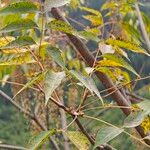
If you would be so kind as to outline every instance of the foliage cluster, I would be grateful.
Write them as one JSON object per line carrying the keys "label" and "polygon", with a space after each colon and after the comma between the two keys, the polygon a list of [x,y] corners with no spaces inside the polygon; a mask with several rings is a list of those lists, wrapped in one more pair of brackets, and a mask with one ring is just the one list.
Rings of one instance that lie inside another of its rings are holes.
{"label": "foliage cluster", "polygon": [[[45,149],[49,146],[53,149],[73,149],[75,145],[80,150],[113,148],[113,139],[122,135],[124,135],[141,144],[143,149],[150,148],[149,141],[150,124],[149,109],[150,104],[149,100],[138,96],[135,90],[136,83],[142,80],[148,80],[150,76],[142,77],[134,67],[130,59],[130,54],[135,53],[138,55],[144,55],[147,59],[149,56],[149,44],[147,40],[150,34],[150,21],[146,13],[139,11],[139,3],[135,0],[108,0],[98,9],[88,7],[88,2],[81,0],[55,0],[35,1],[18,1],[6,3],[6,0],[1,4],[0,15],[1,15],[0,30],[0,80],[3,85],[10,82],[12,89],[13,98],[6,95],[1,90],[0,94],[9,101],[30,119],[31,130],[34,135],[29,142],[28,149]],[[112,113],[115,109],[123,110],[127,117],[117,118],[117,124],[108,118],[116,115]],[[74,11],[81,11],[84,22],[77,21],[69,16]],[[95,51],[91,52],[85,51],[89,48],[85,46],[89,44],[96,46]],[[142,139],[135,132],[133,135],[133,129],[138,127],[137,131],[141,133]],[[58,7],[64,8],[65,14],[61,13]],[[142,38],[140,28],[145,33]],[[44,144],[49,140],[51,145]],[[98,80],[95,74],[101,76]],[[100,79],[105,87],[101,86]],[[123,101],[121,103],[120,94]],[[107,116],[108,111],[110,116]]]}

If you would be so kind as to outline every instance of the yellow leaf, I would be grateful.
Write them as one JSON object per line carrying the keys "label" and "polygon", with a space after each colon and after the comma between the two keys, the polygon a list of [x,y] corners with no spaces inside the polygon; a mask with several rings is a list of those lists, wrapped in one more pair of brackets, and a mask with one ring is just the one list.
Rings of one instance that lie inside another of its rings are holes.
{"label": "yellow leaf", "polygon": [[[111,78],[112,80],[116,82],[116,84],[123,83],[121,84],[125,84],[131,81],[130,78],[129,74],[125,71],[123,71],[119,68],[114,68],[102,67],[98,67],[96,70],[101,72],[105,74]],[[130,84],[129,85],[128,83],[127,88],[131,89]]]}
{"label": "yellow leaf", "polygon": [[106,60],[102,60],[98,62],[98,66],[101,67],[107,67],[105,66],[110,67],[122,67],[122,65],[121,64],[116,62],[112,60],[108,60],[104,59]]}
{"label": "yellow leaf", "polygon": [[25,53],[29,50],[25,48],[11,48],[13,49],[8,49],[0,50],[5,54],[16,54]]}
{"label": "yellow leaf", "polygon": [[98,66],[97,64],[96,68],[101,67],[121,67],[126,69],[130,71],[139,77],[138,73],[136,72],[132,66],[129,65],[131,64],[127,64],[129,63],[125,61],[121,56],[112,54],[105,54],[101,56],[104,58],[104,59],[98,62]]}

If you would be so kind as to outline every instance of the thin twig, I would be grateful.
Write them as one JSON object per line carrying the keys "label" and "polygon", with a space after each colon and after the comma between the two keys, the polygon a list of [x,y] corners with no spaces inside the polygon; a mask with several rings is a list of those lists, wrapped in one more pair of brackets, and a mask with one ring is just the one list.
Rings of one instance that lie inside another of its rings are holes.
{"label": "thin twig", "polygon": [[35,53],[31,51],[33,50],[28,49],[31,54],[38,64],[42,71],[44,71],[44,68],[42,64],[39,60],[37,56],[35,55],[37,54],[33,54]]}
{"label": "thin twig", "polygon": [[10,150],[28,150],[28,149],[23,147],[11,145],[4,144],[0,144],[0,149],[1,149],[5,150],[3,149]]}
{"label": "thin twig", "polygon": [[[136,79],[133,80],[122,84],[117,86],[114,86],[117,88],[123,87],[129,85],[127,84],[131,84],[138,81],[145,80],[150,78],[150,76],[145,76],[147,77],[143,77]],[[110,90],[114,89],[114,87],[111,87],[112,88],[108,88],[104,90],[100,91],[100,93],[103,93]]]}
{"label": "thin twig", "polygon": [[73,120],[65,127],[61,130],[65,131],[74,123],[77,118],[77,116],[75,116]]}
{"label": "thin twig", "polygon": [[67,16],[66,18],[68,19],[79,26],[84,28],[87,27],[83,24],[70,17]]}
{"label": "thin twig", "polygon": [[[24,86],[24,84],[19,83],[10,81],[6,81],[0,80],[0,82],[8,83],[11,84],[15,85]],[[32,87],[29,86],[28,88],[38,91],[39,91],[39,89]]]}
{"label": "thin twig", "polygon": [[[83,97],[78,108],[78,110],[80,110],[82,106],[82,104],[83,106],[85,101],[86,101],[88,95],[87,88],[85,88],[83,95]],[[95,57],[94,60],[92,67],[93,69],[97,61],[97,58],[100,52],[100,49],[98,49]],[[90,78],[94,72],[92,71],[89,75]]]}
{"label": "thin twig", "polygon": [[140,26],[143,36],[144,39],[146,43],[148,49],[147,50],[150,54],[150,40],[146,30],[142,16],[140,11],[138,3],[135,3],[135,7],[136,11]]}
{"label": "thin twig", "polygon": [[[112,105],[108,106],[110,105],[106,106],[108,105],[104,106],[94,107],[82,110],[84,112],[90,111],[93,110],[99,109],[112,108],[120,108],[118,109],[123,108],[134,109],[132,106],[127,107],[129,106],[121,106],[115,105],[117,106]],[[134,108],[136,109],[138,108]]]}
{"label": "thin twig", "polygon": [[[139,74],[140,77],[142,73],[146,64],[145,60],[142,65],[138,74]],[[138,82],[137,80],[136,82],[134,82],[132,86],[132,90],[134,90]]]}

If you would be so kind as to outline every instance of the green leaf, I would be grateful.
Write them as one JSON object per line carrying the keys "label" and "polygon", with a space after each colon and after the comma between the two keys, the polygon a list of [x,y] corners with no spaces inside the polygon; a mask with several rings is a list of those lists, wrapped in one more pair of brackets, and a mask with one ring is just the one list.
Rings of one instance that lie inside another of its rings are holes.
{"label": "green leaf", "polygon": [[115,127],[117,128],[113,127],[105,127],[107,128],[103,128],[98,131],[96,138],[95,144],[93,149],[94,149],[99,146],[103,144],[105,144],[113,139],[123,132],[125,130]]}
{"label": "green leaf", "polygon": [[68,34],[74,34],[76,32],[74,28],[67,23],[63,21],[54,19],[55,20],[53,20],[48,24],[49,28],[56,31],[60,31]]}
{"label": "green leaf", "polygon": [[59,7],[67,4],[70,3],[70,0],[45,0],[44,5],[45,7],[45,11],[50,11],[51,9],[51,8],[55,7]]}
{"label": "green leaf", "polygon": [[41,145],[45,143],[48,138],[56,133],[56,130],[52,129],[54,130],[47,131],[43,131],[37,135],[32,138],[29,142],[29,150],[37,150]]}
{"label": "green leaf", "polygon": [[62,56],[62,52],[60,51],[61,50],[55,47],[49,46],[45,49],[47,49],[47,53],[52,57],[57,64],[63,68],[65,67],[65,64]]}
{"label": "green leaf", "polygon": [[43,72],[38,74],[34,77],[28,82],[22,87],[24,88],[22,88],[18,91],[14,97],[15,97],[20,93],[27,88],[31,86],[37,82],[41,81],[44,77],[46,72]]}
{"label": "green leaf", "polygon": [[22,30],[36,28],[37,27],[36,23],[29,19],[21,19],[21,20],[13,22],[12,22],[4,27],[5,28],[2,28],[0,32],[2,33],[13,32],[11,31]]}
{"label": "green leaf", "polygon": [[102,103],[103,104],[104,104],[103,100],[95,84],[95,83],[91,77],[84,76],[80,73],[74,70],[71,70],[70,73],[74,76],[88,89],[92,94],[95,93],[101,101]]}
{"label": "green leaf", "polygon": [[44,84],[45,99],[45,103],[47,104],[49,99],[51,96],[51,95],[54,91],[61,83],[61,82],[64,78],[65,77],[65,73],[64,71],[62,72],[55,72],[57,73],[50,71],[49,70],[46,74]]}
{"label": "green leaf", "polygon": [[150,113],[150,100],[145,100],[135,105],[138,105],[140,108],[148,113]]}
{"label": "green leaf", "polygon": [[0,62],[0,66],[6,66],[19,65],[33,63],[37,62],[31,57],[32,56],[28,53],[25,53],[16,57],[11,58],[11,59]]}
{"label": "green leaf", "polygon": [[[105,58],[106,58],[106,59],[111,61],[111,63],[105,63],[105,66],[109,66],[107,67],[112,66],[113,68],[113,65],[116,66],[118,65],[118,67],[122,67],[125,68],[133,73],[139,77],[138,73],[124,60],[121,56],[119,56],[112,54],[105,54],[101,56]],[[113,63],[114,61],[114,65]]]}
{"label": "green leaf", "polygon": [[4,8],[3,7],[0,11],[0,14],[5,14],[20,13],[26,13],[33,12],[37,11],[37,6],[34,4],[30,2],[17,2],[19,3],[14,3],[9,5]]}
{"label": "green leaf", "polygon": [[67,136],[74,145],[80,150],[89,150],[90,144],[90,143],[86,136],[82,133],[78,131],[67,131],[66,134]]}
{"label": "green leaf", "polygon": [[21,36],[23,37],[18,37],[18,38],[12,41],[5,46],[0,48],[1,49],[9,49],[17,47],[21,47],[35,44],[37,43],[30,37],[28,36]]}
{"label": "green leaf", "polygon": [[147,114],[146,112],[142,111],[135,111],[137,112],[132,112],[129,116],[128,115],[124,121],[124,127],[129,128],[137,127],[137,126],[141,124]]}

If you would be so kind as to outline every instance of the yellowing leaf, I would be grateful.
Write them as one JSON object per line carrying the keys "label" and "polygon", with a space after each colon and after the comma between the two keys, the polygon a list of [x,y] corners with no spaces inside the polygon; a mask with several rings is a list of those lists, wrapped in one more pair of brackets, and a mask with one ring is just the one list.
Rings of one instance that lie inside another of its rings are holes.
{"label": "yellowing leaf", "polygon": [[90,144],[90,143],[86,136],[82,133],[78,131],[67,131],[66,134],[67,136],[74,145],[80,150],[89,150]]}
{"label": "yellowing leaf", "polygon": [[[101,55],[106,59],[106,61],[104,60],[102,60],[98,62],[98,64],[96,68],[98,69],[98,66],[101,66],[106,67],[104,66],[113,67],[121,67],[125,68],[130,71],[134,73],[135,75],[139,76],[135,70],[120,56],[119,56],[112,54],[103,54],[105,55]],[[103,61],[105,62],[103,64]],[[107,63],[108,60],[108,65]],[[101,61],[102,61],[102,64],[101,62]]]}
{"label": "yellowing leaf", "polygon": [[115,81],[116,79],[114,75],[112,70],[110,68],[106,67],[97,66],[95,69],[95,70],[103,73],[110,77],[111,79]]}
{"label": "yellowing leaf", "polygon": [[102,24],[102,20],[100,16],[92,15],[87,15],[82,17],[84,17],[84,18],[90,21],[93,26],[100,26]]}
{"label": "yellowing leaf", "polygon": [[73,29],[74,28],[65,22],[60,20],[54,20],[56,19],[53,20],[48,24],[49,28],[53,30],[58,31],[64,32],[70,34],[74,34],[76,31]]}
{"label": "yellowing leaf", "polygon": [[101,8],[101,10],[111,9],[110,8],[112,9],[113,8],[119,7],[118,6],[117,2],[112,1],[111,3],[110,1],[105,3],[104,3]]}
{"label": "yellowing leaf", "polygon": [[115,46],[114,47],[116,53],[121,55],[128,59],[129,61],[128,55],[124,50],[119,47]]}
{"label": "yellowing leaf", "polygon": [[14,57],[9,60],[7,60],[0,62],[0,66],[4,66],[19,65],[33,63],[37,62],[31,57],[31,55],[29,53],[25,53],[16,57]]}
{"label": "yellowing leaf", "polygon": [[11,22],[11,23],[7,25],[3,28],[0,30],[1,33],[5,33],[14,31],[21,30],[30,29],[37,28],[37,24],[33,21],[29,19],[22,19],[17,21]]}
{"label": "yellowing leaf", "polygon": [[95,28],[90,28],[92,29],[87,29],[84,31],[82,31],[78,32],[78,36],[86,40],[92,40],[98,42],[99,42],[99,38],[97,37],[101,34],[100,33],[99,29]]}
{"label": "yellowing leaf", "polygon": [[92,14],[83,16],[84,18],[90,21],[93,26],[98,26],[102,24],[103,24],[103,19],[101,13],[97,10],[91,8],[85,7],[80,7],[81,9],[90,13]]}
{"label": "yellowing leaf", "polygon": [[6,44],[1,47],[0,48],[3,53],[8,54],[15,54],[24,53],[28,51],[28,49],[24,48],[21,47],[32,45],[37,43],[35,43],[35,42],[31,37],[27,36],[21,36],[23,37],[18,37],[18,38],[14,40],[10,40],[10,38],[6,37],[5,39],[7,42],[7,44]]}
{"label": "yellowing leaf", "polygon": [[[105,74],[111,78],[115,83],[116,81],[116,84],[122,83],[120,84],[126,84],[126,83],[131,81],[130,78],[129,74],[125,71],[124,71],[119,68],[115,68],[103,67],[100,67],[96,68],[96,70],[101,72]],[[128,85],[125,86],[128,87],[130,90],[131,88],[129,83]]]}
{"label": "yellowing leaf", "polygon": [[27,36],[21,36],[12,41],[8,41],[10,42],[6,45],[1,48],[3,49],[9,49],[17,47],[29,46],[30,45],[37,44],[35,42],[31,37]]}
{"label": "yellowing leaf", "polygon": [[9,49],[5,49],[1,50],[4,54],[19,54],[28,52],[28,49],[24,48],[13,48]]}
{"label": "yellowing leaf", "polygon": [[7,36],[5,37],[1,37],[0,40],[0,50],[2,46],[3,48],[5,46],[10,42],[14,40],[15,40],[15,38],[11,36]]}
{"label": "yellowing leaf", "polygon": [[134,26],[129,23],[123,22],[122,25],[122,27],[126,36],[127,39],[129,39],[129,41],[133,41],[133,42],[138,44],[139,42],[140,44],[141,34],[140,36],[140,31],[134,27]]}
{"label": "yellowing leaf", "polygon": [[89,28],[85,30],[89,32],[90,32],[98,36],[99,34],[100,36],[100,30],[97,28]]}
{"label": "yellowing leaf", "polygon": [[0,14],[7,14],[12,13],[10,14],[15,13],[24,13],[33,12],[37,11],[37,9],[36,5],[30,2],[20,2],[16,3],[13,3],[0,10]]}
{"label": "yellowing leaf", "polygon": [[[123,82],[125,84],[130,82],[131,80],[129,73],[125,72],[127,71],[122,71],[121,76],[122,74],[123,80],[122,84]],[[127,84],[126,86],[130,91],[131,89],[131,84]]]}
{"label": "yellowing leaf", "polygon": [[134,43],[128,42],[130,41],[125,41],[113,39],[109,38],[111,39],[107,39],[105,42],[108,44],[113,45],[111,46],[116,46],[124,48],[130,50],[134,52],[139,53],[147,54],[147,53],[143,48],[138,45]]}
{"label": "yellowing leaf", "polygon": [[39,57],[40,57],[44,60],[46,57],[46,52],[48,45],[48,43],[46,42],[42,42],[40,48],[38,48],[39,52]]}
{"label": "yellowing leaf", "polygon": [[22,19],[21,16],[21,14],[16,13],[18,14],[9,14],[5,16],[2,17],[4,17],[3,22],[3,26],[5,26],[13,22],[14,22],[18,21]]}
{"label": "yellowing leaf", "polygon": [[81,7],[79,8],[90,13],[97,16],[101,16],[101,13],[97,10],[91,8],[85,7]]}
{"label": "yellowing leaf", "polygon": [[112,60],[108,60],[104,59],[105,60],[102,60],[98,62],[98,66],[103,67],[107,66],[108,67],[122,67],[122,65],[121,64],[116,62]]}

